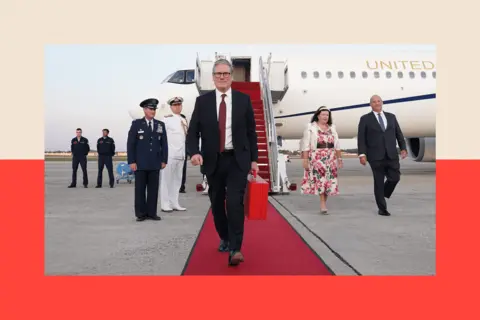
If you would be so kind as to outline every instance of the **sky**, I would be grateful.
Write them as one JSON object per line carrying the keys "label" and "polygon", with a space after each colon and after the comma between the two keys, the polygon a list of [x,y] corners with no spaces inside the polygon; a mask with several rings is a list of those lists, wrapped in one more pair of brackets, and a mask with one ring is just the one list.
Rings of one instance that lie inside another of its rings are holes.
{"label": "sky", "polygon": [[[103,128],[109,128],[111,137],[115,139],[118,151],[125,151],[127,134],[132,120],[127,111],[149,97],[157,97],[156,93],[159,85],[165,77],[179,69],[194,69],[197,52],[200,56],[212,55],[216,52],[245,52],[245,55],[258,54],[265,56],[269,54],[287,56],[292,53],[299,54],[314,54],[338,49],[339,45],[210,45],[49,45],[45,47],[45,79],[44,83],[45,111],[45,151],[70,150],[70,141],[75,135],[76,127],[82,127],[83,135],[93,142],[100,136]],[[383,49],[387,45],[340,45],[348,53]],[[419,49],[433,50],[436,46],[424,45],[388,45],[389,49],[395,46],[398,50]],[[284,143],[283,149],[298,149],[298,140],[291,140]],[[344,148],[356,148],[356,140],[346,140],[341,142]],[[90,144],[95,150],[95,143]]]}

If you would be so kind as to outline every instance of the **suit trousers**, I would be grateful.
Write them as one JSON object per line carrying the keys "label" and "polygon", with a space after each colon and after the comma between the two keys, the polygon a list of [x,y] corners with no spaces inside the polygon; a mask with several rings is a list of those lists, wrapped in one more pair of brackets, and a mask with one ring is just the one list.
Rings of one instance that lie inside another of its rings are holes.
{"label": "suit trousers", "polygon": [[387,209],[385,198],[390,198],[393,193],[396,186],[400,180],[400,166],[399,159],[389,159],[387,155],[383,160],[379,160],[369,161],[369,164],[372,170],[374,181],[374,190],[375,198],[378,209],[382,211],[386,211]]}
{"label": "suit trousers", "polygon": [[166,167],[162,170],[161,177],[161,209],[170,209],[179,206],[178,199],[179,201],[179,192],[181,184],[182,179],[182,175],[184,160],[173,159],[169,158]]}
{"label": "suit trousers", "polygon": [[234,153],[221,153],[217,159],[216,169],[211,175],[207,175],[207,179],[209,186],[208,192],[211,203],[215,226],[218,234],[221,239],[229,242],[230,250],[236,251],[240,251],[243,243],[244,225],[244,197],[248,176],[248,172],[241,170],[236,161]]}

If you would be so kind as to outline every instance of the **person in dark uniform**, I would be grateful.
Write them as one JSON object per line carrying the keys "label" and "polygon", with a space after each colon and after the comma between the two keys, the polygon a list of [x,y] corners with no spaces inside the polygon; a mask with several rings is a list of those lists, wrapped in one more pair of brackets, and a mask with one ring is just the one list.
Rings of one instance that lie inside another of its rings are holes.
{"label": "person in dark uniform", "polygon": [[114,187],[113,159],[113,157],[115,154],[115,143],[113,139],[109,135],[109,129],[102,129],[103,136],[97,140],[98,166],[98,171],[97,184],[96,188],[101,188],[103,179],[103,169],[105,165],[108,172],[109,177],[109,181],[110,189]]}
{"label": "person in dark uniform", "polygon": [[68,188],[76,188],[78,165],[80,164],[83,174],[83,184],[86,189],[88,186],[87,163],[87,158],[90,148],[88,139],[82,136],[82,129],[77,127],[76,132],[76,137],[71,140],[72,166],[72,181]]}
{"label": "person in dark uniform", "polygon": [[[134,205],[137,221],[143,221],[147,219],[158,220],[162,220],[157,214],[159,179],[159,172],[167,165],[168,153],[167,134],[165,124],[161,121],[154,119],[159,101],[153,98],[142,101],[139,106],[144,109],[145,117],[132,121],[127,140],[127,153],[128,163],[135,174],[135,203]],[[144,194],[147,190],[147,195]]]}
{"label": "person in dark uniform", "polygon": [[[179,192],[182,193],[186,193],[185,187],[186,179],[186,171],[187,165],[188,151],[186,147],[187,147],[187,142],[185,142],[186,146],[185,147],[185,158],[183,166],[182,178],[181,185]],[[186,121],[186,119],[185,115],[181,114],[179,115],[184,118]],[[187,124],[188,126],[188,123]]]}

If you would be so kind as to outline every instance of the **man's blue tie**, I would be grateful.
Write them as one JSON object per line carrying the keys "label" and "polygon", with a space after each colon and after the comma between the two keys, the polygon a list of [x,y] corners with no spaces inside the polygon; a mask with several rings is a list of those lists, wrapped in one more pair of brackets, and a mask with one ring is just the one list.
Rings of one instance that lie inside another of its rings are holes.
{"label": "man's blue tie", "polygon": [[385,131],[385,126],[382,116],[381,118],[381,114],[377,114],[379,119],[379,121],[382,131],[386,132]]}

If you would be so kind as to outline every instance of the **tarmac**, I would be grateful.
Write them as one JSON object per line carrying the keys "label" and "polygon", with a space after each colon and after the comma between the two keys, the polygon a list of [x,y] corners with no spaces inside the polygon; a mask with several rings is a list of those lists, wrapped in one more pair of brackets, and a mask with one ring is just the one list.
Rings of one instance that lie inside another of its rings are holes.
{"label": "tarmac", "polygon": [[[97,162],[88,162],[89,188],[82,187],[82,172],[80,166],[77,175],[77,189],[68,189],[71,179],[71,162],[45,161],[45,275],[180,275],[210,206],[208,196],[196,192],[195,187],[201,180],[200,168],[189,165],[187,171],[187,194],[180,194],[180,204],[188,209],[184,212],[164,213],[159,210],[162,221],[150,221],[136,222],[133,209],[134,185],[122,180],[112,189],[108,187],[108,173],[103,171],[103,189],[96,189]],[[329,216],[320,215],[319,197],[300,194],[300,185],[303,172],[300,160],[294,158],[287,165],[289,181],[297,183],[299,189],[286,195],[276,195],[269,198],[271,202],[310,246],[337,275],[436,275],[436,167],[435,163],[417,163],[409,159],[401,161],[401,179],[391,199],[386,199],[391,217],[378,216],[373,193],[373,180],[370,167],[360,165],[357,159],[344,159],[344,168],[339,170],[340,195],[328,199]]]}

